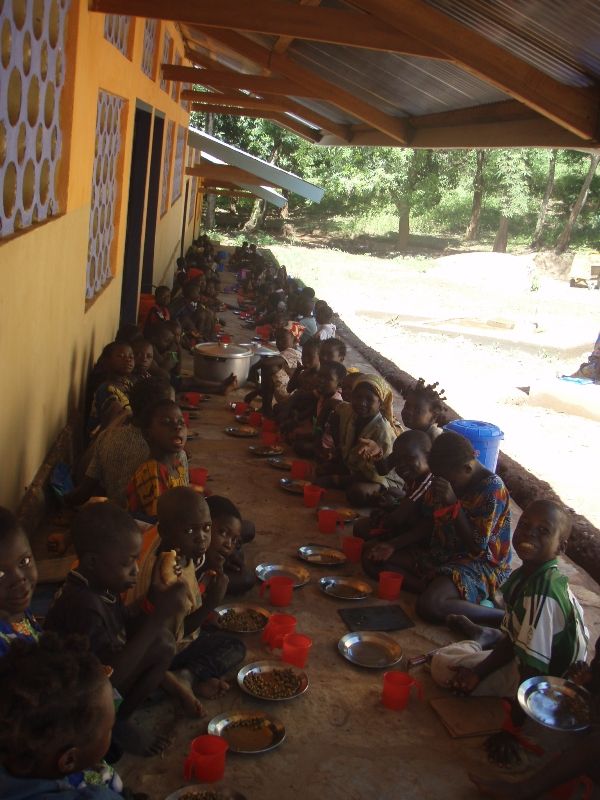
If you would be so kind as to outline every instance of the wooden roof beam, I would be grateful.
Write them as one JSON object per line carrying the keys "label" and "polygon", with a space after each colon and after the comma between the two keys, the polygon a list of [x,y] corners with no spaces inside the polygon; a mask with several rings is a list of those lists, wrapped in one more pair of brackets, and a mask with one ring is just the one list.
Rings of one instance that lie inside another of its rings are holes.
{"label": "wooden roof beam", "polygon": [[465,70],[513,97],[548,119],[584,140],[594,140],[598,132],[600,107],[598,91],[564,85],[483,36],[421,0],[353,0],[353,4],[399,30],[430,46]]}
{"label": "wooden roof beam", "polygon": [[417,40],[364,13],[330,8],[320,8],[284,3],[274,0],[221,0],[217,3],[207,0],[168,0],[89,0],[90,10],[108,13],[156,18],[207,27],[230,29],[253,33],[288,37],[382,51],[387,51],[422,57],[447,59],[425,43]]}
{"label": "wooden roof beam", "polygon": [[323,100],[337,106],[357,118],[388,135],[397,144],[408,144],[409,129],[405,120],[392,116],[361,100],[351,93],[317,75],[312,71],[294,62],[285,55],[277,54],[234,31],[218,29],[201,29],[202,33],[218,42],[225,47],[250,59],[260,67],[279,73],[295,83],[305,87],[305,91],[297,96],[307,96],[306,89]]}
{"label": "wooden roof beam", "polygon": [[282,97],[281,102],[267,102],[257,98],[251,98],[243,94],[233,95],[221,95],[213,93],[191,92],[187,91],[182,99],[193,101],[194,110],[202,111],[204,105],[210,105],[213,110],[217,106],[222,110],[207,112],[205,113],[226,113],[229,107],[241,109],[284,112],[288,110],[285,106],[285,101]]}
{"label": "wooden roof beam", "polygon": [[249,198],[254,199],[258,196],[251,192],[242,190],[220,189],[216,189],[209,187],[205,188],[201,187],[196,191],[201,194],[214,194],[220,196],[226,196],[240,198]]}
{"label": "wooden roof beam", "polygon": [[239,184],[241,183],[274,188],[279,188],[277,184],[268,181],[240,168],[231,166],[224,164],[214,164],[204,161],[198,165],[191,167],[186,167],[186,174],[206,179],[210,181],[226,181],[230,183]]}
{"label": "wooden roof beam", "polygon": [[[294,40],[294,37],[290,36],[279,36],[279,37],[272,47],[273,51],[279,54],[284,54]],[[320,6],[321,0],[299,0],[299,4],[305,6]]]}
{"label": "wooden roof beam", "polygon": [[193,103],[191,107],[193,111],[198,111],[202,113],[209,113],[233,116],[244,116],[259,119],[268,119],[286,127],[305,138],[313,143],[318,143],[322,137],[322,133],[307,126],[302,124],[299,120],[295,120],[286,116],[282,108],[282,112],[271,111],[256,109],[257,110],[237,108],[228,106],[206,105],[197,103]]}
{"label": "wooden roof beam", "polygon": [[216,89],[242,89],[260,94],[267,93],[281,95],[292,95],[311,98],[318,97],[317,93],[292,81],[257,75],[249,75],[221,69],[198,69],[194,67],[185,67],[168,64],[161,64],[164,79],[171,81],[190,82],[195,84],[206,85]]}

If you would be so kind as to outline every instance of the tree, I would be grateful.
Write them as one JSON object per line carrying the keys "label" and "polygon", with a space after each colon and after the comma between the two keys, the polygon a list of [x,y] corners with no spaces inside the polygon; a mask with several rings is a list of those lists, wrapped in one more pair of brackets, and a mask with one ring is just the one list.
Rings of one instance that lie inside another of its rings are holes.
{"label": "tree", "polygon": [[[205,225],[206,229],[210,230],[214,229],[215,225],[216,194],[210,193],[205,195],[206,202],[205,219]],[[211,114],[205,114],[205,132],[212,136],[214,130],[215,115]]]}
{"label": "tree", "polygon": [[571,209],[569,216],[564,228],[558,237],[555,248],[555,252],[559,254],[563,253],[567,248],[569,244],[575,224],[586,202],[591,183],[600,162],[600,154],[594,153],[590,155],[590,162],[588,170],[580,189],[579,193]]}
{"label": "tree", "polygon": [[555,173],[557,157],[557,149],[550,150],[550,156],[548,166],[548,174],[543,198],[541,203],[533,238],[532,237],[531,248],[538,249],[541,243],[543,231],[549,203],[554,187]]}
{"label": "tree", "polygon": [[466,230],[465,237],[466,241],[473,241],[477,239],[479,235],[479,227],[484,189],[484,168],[486,160],[486,151],[479,148],[476,152],[476,169],[473,181],[473,196],[470,220]]}
{"label": "tree", "polygon": [[498,205],[499,215],[498,229],[493,248],[494,252],[506,252],[510,221],[516,217],[524,214],[527,210],[530,196],[529,183],[531,164],[527,157],[527,151],[519,150],[490,150],[488,163],[490,176],[485,178],[489,186],[494,186],[495,201]]}

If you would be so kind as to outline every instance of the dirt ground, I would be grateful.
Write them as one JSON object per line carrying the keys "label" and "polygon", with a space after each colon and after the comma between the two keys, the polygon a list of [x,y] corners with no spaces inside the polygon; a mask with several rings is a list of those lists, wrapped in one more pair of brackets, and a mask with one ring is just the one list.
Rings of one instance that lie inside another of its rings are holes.
{"label": "dirt ground", "polygon": [[[570,288],[562,270],[550,259],[539,259],[537,268],[530,257],[470,252],[435,259],[420,257],[386,259],[322,249],[276,246],[270,248],[279,261],[327,300],[359,338],[414,376],[441,383],[450,405],[464,417],[496,423],[506,433],[501,449],[534,474],[547,481],[566,503],[600,527],[600,500],[596,477],[599,430],[598,421],[549,407],[531,405],[526,394],[517,387],[531,387],[532,393],[549,385],[560,385],[555,376],[572,373],[589,354],[600,328],[600,292]],[[587,392],[598,395],[594,406],[600,410],[600,385]]]}
{"label": "dirt ground", "polygon": [[[307,668],[310,685],[306,694],[289,702],[262,702],[249,698],[234,685],[225,697],[206,702],[207,716],[201,720],[184,719],[165,701],[148,706],[137,717],[142,724],[171,733],[172,744],[162,757],[147,759],[125,757],[118,764],[119,773],[133,790],[147,793],[151,800],[161,800],[184,785],[183,762],[192,739],[206,731],[208,720],[225,710],[256,709],[266,710],[284,723],[287,735],[282,747],[261,756],[228,755],[223,785],[240,791],[249,800],[398,800],[426,800],[443,797],[452,800],[474,800],[478,795],[468,778],[468,771],[490,771],[482,746],[483,738],[451,739],[428,701],[444,695],[421,666],[413,672],[425,690],[423,703],[413,696],[405,712],[384,710],[380,702],[383,670],[360,669],[346,662],[337,652],[338,639],[348,631],[336,611],[354,604],[329,598],[318,589],[318,580],[328,569],[310,566],[310,583],[296,590],[289,611],[298,618],[297,630],[312,637],[313,643]],[[301,498],[283,493],[277,485],[282,474],[247,453],[250,440],[229,438],[223,431],[234,419],[223,397],[214,397],[200,408],[200,418],[191,425],[201,436],[190,443],[191,465],[209,468],[208,490],[229,496],[257,526],[256,540],[245,548],[247,562],[253,566],[261,562],[294,563],[297,546],[311,542],[340,546],[339,535],[319,534],[314,510],[305,508]],[[449,630],[424,624],[415,616],[414,597],[403,592],[398,603],[415,622],[415,627],[390,634],[402,648],[404,657],[412,657],[452,641]],[[562,564],[584,606],[593,643],[600,630],[598,586],[566,559]],[[526,767],[538,767],[576,739],[547,733],[531,722],[526,733],[546,749],[543,758],[526,761]],[[243,638],[248,648],[245,663],[271,656],[256,634]],[[240,328],[238,318],[226,312],[227,328],[236,341],[247,341],[248,333]],[[347,361],[365,372],[374,370],[350,348]],[[339,573],[359,576],[359,565],[345,565]],[[270,605],[260,599],[258,583],[246,599]],[[330,491],[323,500],[343,503],[343,496]],[[365,605],[382,605],[375,592]],[[241,399],[244,393],[241,389],[233,399]]]}

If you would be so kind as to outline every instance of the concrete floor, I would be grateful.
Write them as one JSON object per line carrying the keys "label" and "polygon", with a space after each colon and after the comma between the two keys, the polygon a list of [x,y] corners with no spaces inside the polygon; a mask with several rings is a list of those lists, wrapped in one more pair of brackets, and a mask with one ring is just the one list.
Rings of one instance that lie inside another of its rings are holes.
{"label": "concrete floor", "polygon": [[[117,767],[129,787],[159,800],[186,784],[182,767],[191,739],[205,732],[210,718],[229,709],[265,709],[284,722],[288,736],[280,748],[261,756],[228,755],[223,785],[239,790],[250,800],[285,800],[293,798],[340,800],[448,798],[475,798],[477,794],[468,778],[467,770],[489,771],[480,738],[452,739],[429,704],[429,700],[444,694],[421,667],[413,673],[424,684],[424,703],[412,698],[405,712],[386,711],[380,703],[383,671],[355,668],[337,653],[337,642],[347,630],[336,609],[355,604],[331,599],[320,592],[316,583],[327,569],[311,566],[311,583],[295,591],[289,612],[298,618],[297,630],[314,638],[307,669],[311,686],[305,695],[288,702],[256,702],[233,685],[225,697],[206,703],[207,717],[197,721],[181,717],[166,701],[140,711],[140,723],[171,732],[173,743],[163,756],[149,759],[124,757]],[[209,468],[208,490],[231,497],[246,517],[256,522],[257,539],[245,548],[247,562],[252,565],[265,561],[293,561],[298,546],[309,542],[338,543],[338,534],[329,536],[318,533],[315,510],[305,508],[301,498],[284,493],[276,485],[282,474],[247,453],[252,440],[229,438],[222,430],[234,421],[223,397],[214,396],[200,408],[200,419],[190,426],[201,435],[189,445],[191,465]],[[399,602],[417,624],[413,629],[391,634],[408,658],[454,640],[445,628],[426,625],[416,618],[413,596],[403,592]],[[597,585],[570,562],[564,562],[575,591],[584,604],[593,644],[600,630],[600,603]],[[248,649],[246,662],[270,656],[257,635],[243,637]],[[228,330],[237,342],[249,339],[232,312],[224,313]],[[566,744],[552,733],[543,737],[549,758]],[[350,350],[346,362],[368,372],[375,371]],[[360,575],[358,564],[341,567],[340,574]],[[344,502],[341,494],[327,492],[324,502]],[[532,723],[528,733],[539,740],[543,732]],[[259,602],[259,582],[246,599]],[[368,605],[386,603],[376,599],[365,601]],[[244,393],[241,389],[232,398],[240,400]]]}

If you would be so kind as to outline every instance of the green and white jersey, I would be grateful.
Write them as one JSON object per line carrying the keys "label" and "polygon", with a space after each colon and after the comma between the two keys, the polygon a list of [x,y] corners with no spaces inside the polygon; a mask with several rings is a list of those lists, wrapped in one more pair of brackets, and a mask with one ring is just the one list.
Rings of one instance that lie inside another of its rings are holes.
{"label": "green and white jersey", "polygon": [[515,656],[521,665],[532,668],[542,674],[561,677],[574,662],[585,660],[589,634],[584,624],[582,608],[570,590],[567,578],[559,572],[557,561],[554,559],[545,563],[530,575],[524,574],[522,567],[513,572],[501,589],[506,603],[506,611],[501,627],[514,643]]}

